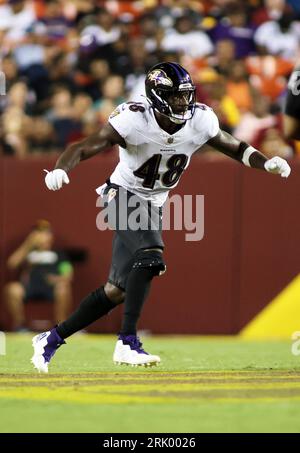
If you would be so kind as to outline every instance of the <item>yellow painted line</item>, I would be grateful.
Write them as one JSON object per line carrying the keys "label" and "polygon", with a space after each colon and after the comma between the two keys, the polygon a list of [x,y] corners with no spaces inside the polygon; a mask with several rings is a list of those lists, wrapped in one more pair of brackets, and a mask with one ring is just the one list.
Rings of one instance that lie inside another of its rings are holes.
{"label": "yellow painted line", "polygon": [[32,384],[39,385],[51,385],[60,384],[73,386],[79,383],[87,383],[103,385],[158,385],[179,385],[177,384],[183,385],[187,384],[194,385],[207,385],[211,384],[219,385],[224,383],[231,385],[242,383],[254,383],[280,384],[286,382],[300,383],[300,374],[292,375],[285,374],[269,375],[254,375],[216,376],[209,376],[209,375],[193,377],[184,377],[166,378],[149,376],[148,378],[134,377],[128,377],[120,379],[114,377],[88,378],[84,377],[68,378],[70,377],[60,378],[49,378],[51,377],[44,378],[38,377],[40,376],[29,378],[10,378],[0,379],[0,389],[1,391],[1,386],[17,384],[21,384],[28,385]]}
{"label": "yellow painted line", "polygon": [[[279,384],[280,385],[286,382],[300,383],[300,374],[295,376],[283,375],[278,375],[228,376],[229,377],[215,376],[179,377],[166,378],[160,377],[148,377],[150,383],[145,385],[150,385],[156,382],[162,385],[178,381],[183,385],[186,383],[206,385],[210,384],[207,381],[213,382],[221,379],[230,384],[235,382],[233,381],[246,381],[256,383],[259,385],[266,384],[262,380],[269,380],[271,385]],[[53,385],[57,383],[63,383],[65,386],[70,385],[75,385],[82,382],[85,383],[104,384],[108,381],[114,381],[117,385],[126,384],[129,380],[128,387],[134,381],[135,385],[142,385],[144,384],[139,382],[144,379],[140,377],[132,377],[120,378],[111,377],[91,378],[78,377],[74,378],[38,378],[12,378],[0,379],[0,391],[1,389],[1,385],[23,384],[27,385],[32,384],[43,386],[44,385]],[[217,382],[216,385],[223,384]]]}
{"label": "yellow painted line", "polygon": [[149,384],[136,384],[118,388],[114,385],[70,386],[36,386],[16,387],[12,385],[0,389],[0,397],[4,397],[12,392],[24,394],[31,393],[41,394],[46,393],[50,395],[58,393],[82,392],[95,394],[100,393],[127,395],[139,393],[155,392],[157,396],[161,393],[177,392],[180,393],[187,392],[192,393],[203,392],[203,393],[216,390],[229,391],[234,391],[238,390],[243,391],[272,390],[291,389],[291,390],[300,389],[300,382],[283,382],[279,383],[244,383],[230,384],[226,383],[218,384],[201,384],[197,386],[193,384],[171,384],[162,386],[158,386]]}
{"label": "yellow painted line", "polygon": [[300,274],[297,277],[293,279],[289,285],[281,292],[240,332],[240,337],[248,339],[267,339],[272,338],[291,339],[292,333],[300,330]]}
{"label": "yellow painted line", "polygon": [[100,394],[90,394],[85,392],[67,391],[63,389],[56,391],[53,390],[48,392],[27,389],[27,391],[8,391],[3,397],[4,399],[21,400],[40,402],[47,402],[52,403],[57,402],[87,404],[127,404],[131,403],[138,404],[168,404],[172,403],[189,404],[197,402],[197,404],[205,404],[209,402],[220,403],[245,403],[262,402],[275,403],[279,401],[300,401],[300,395],[293,396],[289,395],[273,397],[268,396],[250,397],[241,396],[241,397],[213,397],[198,396],[195,398],[188,398],[172,396],[150,396],[140,395]]}
{"label": "yellow painted line", "polygon": [[[54,389],[52,390],[35,388],[33,389],[20,390],[18,389],[8,390],[0,396],[0,399],[3,398],[27,400],[34,401],[44,401],[70,403],[95,404],[123,404],[134,403],[147,404],[155,402],[160,403],[167,401],[164,397],[158,397],[156,398],[144,396],[142,400],[140,395],[131,395],[107,394],[103,393],[97,394],[90,394],[85,392],[77,391],[73,389]],[[173,400],[178,401],[175,396],[170,402]]]}

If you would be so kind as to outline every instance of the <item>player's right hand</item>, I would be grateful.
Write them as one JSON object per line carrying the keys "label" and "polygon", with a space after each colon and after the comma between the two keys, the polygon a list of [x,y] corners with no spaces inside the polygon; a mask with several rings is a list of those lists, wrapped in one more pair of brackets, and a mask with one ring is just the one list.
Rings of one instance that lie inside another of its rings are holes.
{"label": "player's right hand", "polygon": [[279,174],[281,177],[286,178],[290,175],[291,171],[291,169],[289,165],[286,160],[280,157],[276,156],[266,161],[264,165],[266,171],[271,172],[269,173]]}
{"label": "player's right hand", "polygon": [[45,183],[48,189],[51,190],[57,190],[61,189],[64,183],[69,185],[69,179],[67,174],[64,170],[60,169],[56,169],[52,171],[48,172],[50,171],[43,169],[47,173],[45,177]]}

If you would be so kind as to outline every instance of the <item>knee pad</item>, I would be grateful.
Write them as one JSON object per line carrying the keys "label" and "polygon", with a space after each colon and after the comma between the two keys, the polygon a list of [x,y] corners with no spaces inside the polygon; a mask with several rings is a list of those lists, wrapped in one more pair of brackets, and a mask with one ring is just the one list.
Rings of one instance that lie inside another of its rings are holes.
{"label": "knee pad", "polygon": [[106,289],[106,284],[105,286],[103,289],[103,290],[105,297],[109,299],[113,304],[118,305],[124,302],[125,296],[125,292],[121,290],[117,287],[109,282],[107,283],[110,285],[112,285]]}
{"label": "knee pad", "polygon": [[164,274],[166,271],[166,266],[163,260],[162,253],[155,250],[149,250],[147,251],[143,250],[139,250],[135,255],[134,263],[132,268],[135,269],[142,268],[151,270],[154,276],[158,276]]}

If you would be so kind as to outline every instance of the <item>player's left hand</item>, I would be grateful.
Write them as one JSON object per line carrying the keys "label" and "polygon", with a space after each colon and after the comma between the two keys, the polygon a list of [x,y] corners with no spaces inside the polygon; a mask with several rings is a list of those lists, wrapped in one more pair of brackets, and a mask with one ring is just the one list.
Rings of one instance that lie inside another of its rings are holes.
{"label": "player's left hand", "polygon": [[291,173],[291,169],[287,161],[280,157],[276,156],[266,161],[264,165],[266,171],[274,174],[278,174],[282,177],[287,178],[290,174]]}

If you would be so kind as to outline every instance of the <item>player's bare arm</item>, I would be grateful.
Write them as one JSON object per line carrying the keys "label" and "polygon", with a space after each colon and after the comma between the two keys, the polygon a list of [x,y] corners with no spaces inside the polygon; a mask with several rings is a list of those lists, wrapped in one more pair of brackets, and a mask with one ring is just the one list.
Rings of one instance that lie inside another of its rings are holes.
{"label": "player's bare arm", "polygon": [[264,170],[275,174],[279,174],[283,177],[287,178],[291,171],[289,164],[283,159],[277,156],[269,159],[256,149],[245,142],[240,141],[228,133],[222,130],[220,130],[217,135],[208,141],[207,144],[226,155],[250,167]]}
{"label": "player's bare arm", "polygon": [[49,173],[46,169],[47,174],[45,180],[47,186],[49,190],[59,190],[64,183],[68,185],[69,181],[67,173],[82,161],[90,158],[101,152],[110,148],[115,145],[119,145],[126,149],[126,143],[119,133],[108,123],[100,129],[100,131],[79,142],[70,145],[61,155],[56,162],[55,169]]}
{"label": "player's bare arm", "polygon": [[117,144],[125,148],[126,146],[125,141],[113,127],[108,123],[98,132],[79,142],[70,145],[62,154],[57,161],[55,169],[61,169],[67,172],[76,166],[80,161],[88,159],[101,152],[108,149]]}

